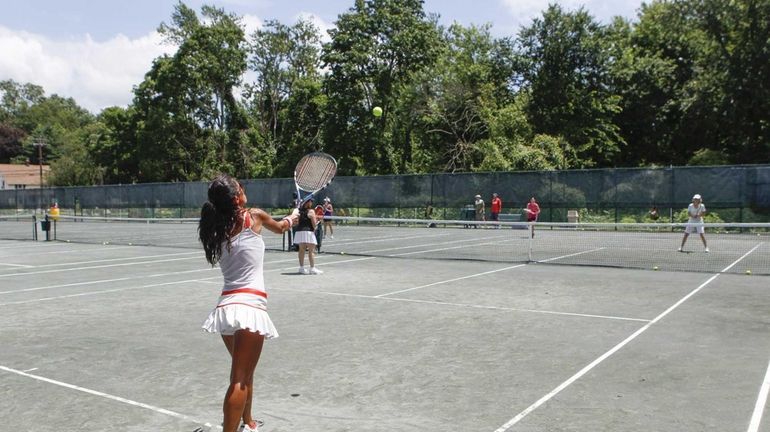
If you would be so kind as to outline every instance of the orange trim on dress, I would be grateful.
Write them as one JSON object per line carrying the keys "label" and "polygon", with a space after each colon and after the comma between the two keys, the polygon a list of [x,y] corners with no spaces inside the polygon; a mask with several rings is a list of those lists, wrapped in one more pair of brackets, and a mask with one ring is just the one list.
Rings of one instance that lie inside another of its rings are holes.
{"label": "orange trim on dress", "polygon": [[216,309],[231,305],[241,305],[250,307],[258,309],[265,311],[267,311],[267,309],[261,306],[238,302],[233,302],[231,303],[224,304],[216,306]]}
{"label": "orange trim on dress", "polygon": [[256,289],[248,288],[241,288],[232,290],[222,291],[221,295],[242,294],[251,294],[266,298],[267,298],[267,293]]}

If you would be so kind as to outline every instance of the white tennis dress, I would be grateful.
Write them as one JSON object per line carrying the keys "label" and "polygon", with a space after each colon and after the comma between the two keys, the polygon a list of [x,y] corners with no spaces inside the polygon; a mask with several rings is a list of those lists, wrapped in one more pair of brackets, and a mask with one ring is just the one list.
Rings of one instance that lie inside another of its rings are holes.
{"label": "white tennis dress", "polygon": [[[278,333],[267,312],[267,293],[264,286],[263,269],[263,262],[265,246],[262,236],[247,228],[231,239],[230,247],[223,245],[222,256],[219,263],[224,279],[224,286],[216,306],[211,312],[201,327],[208,332],[218,332],[224,335],[232,335],[238,330],[246,330],[259,333],[268,338],[278,337]],[[246,226],[251,226],[250,217],[246,216]]]}

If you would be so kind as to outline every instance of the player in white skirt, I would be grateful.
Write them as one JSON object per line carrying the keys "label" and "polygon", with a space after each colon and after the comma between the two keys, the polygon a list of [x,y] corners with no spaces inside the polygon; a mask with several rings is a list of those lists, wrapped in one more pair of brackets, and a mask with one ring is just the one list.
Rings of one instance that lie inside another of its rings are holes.
{"label": "player in white skirt", "polygon": [[[306,201],[299,213],[298,222],[295,232],[294,239],[294,243],[298,245],[299,274],[311,274],[318,275],[324,272],[315,267],[315,250],[318,243],[315,234],[318,223],[320,222],[313,207],[313,202],[312,198]],[[304,259],[307,252],[310,267],[309,269],[304,266]]]}
{"label": "player in white skirt", "polygon": [[202,206],[198,232],[208,262],[213,265],[219,263],[224,279],[224,286],[217,303],[201,327],[210,332],[219,332],[232,359],[230,377],[230,384],[225,396],[223,407],[224,419],[223,432],[236,432],[242,419],[244,432],[257,431],[257,424],[251,414],[254,372],[260,356],[264,339],[279,336],[267,312],[267,293],[264,285],[263,264],[265,246],[261,236],[263,226],[274,233],[282,233],[290,229],[297,221],[297,210],[277,222],[261,209],[244,207],[247,201],[244,190],[234,178],[221,174],[209,184],[208,201]]}
{"label": "player in white skirt", "polygon": [[699,234],[705,249],[705,253],[709,253],[709,248],[708,248],[704,233],[703,218],[706,212],[705,206],[702,202],[702,198],[698,193],[693,196],[692,202],[688,207],[688,220],[680,247],[678,248],[678,252],[682,252],[689,235],[689,234],[697,232]]}

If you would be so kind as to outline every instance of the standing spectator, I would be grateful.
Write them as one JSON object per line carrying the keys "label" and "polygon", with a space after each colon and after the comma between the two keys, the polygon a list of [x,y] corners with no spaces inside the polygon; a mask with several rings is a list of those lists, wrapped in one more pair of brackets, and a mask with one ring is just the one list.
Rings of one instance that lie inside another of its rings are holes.
{"label": "standing spectator", "polygon": [[[481,196],[481,195],[476,194],[474,203],[475,215],[475,221],[485,221],[485,204]],[[477,225],[474,225],[474,228],[477,228]]]}
{"label": "standing spectator", "polygon": [[329,197],[324,198],[323,229],[323,233],[325,238],[328,229],[330,239],[334,239],[333,232],[332,218],[334,213],[334,208]]}
{"label": "standing spectator", "polygon": [[705,249],[706,254],[710,252],[704,234],[703,217],[706,213],[706,208],[702,201],[702,197],[698,194],[695,194],[692,199],[692,203],[690,203],[687,210],[688,216],[688,221],[681,244],[678,251],[682,252],[686,242],[690,233],[696,232],[699,234]]}
{"label": "standing spectator", "polygon": [[[427,204],[426,202],[425,213],[425,219],[430,220],[434,217],[433,216],[434,209],[430,202],[428,202]],[[429,222],[427,226],[429,228],[435,228],[436,224],[433,222]]]}
{"label": "standing spectator", "polygon": [[657,220],[659,219],[659,215],[658,210],[656,206],[653,206],[649,212],[648,217],[653,220]]}
{"label": "standing spectator", "polygon": [[[490,212],[491,210],[491,221],[499,221],[499,215],[501,211],[502,207],[502,201],[499,197],[497,193],[493,193],[492,196]],[[499,225],[496,226],[499,228]]]}
{"label": "standing spectator", "polygon": [[534,238],[535,232],[535,224],[537,221],[539,214],[541,210],[535,198],[536,197],[531,197],[531,198],[524,211],[527,213],[527,221],[529,222],[531,231],[531,238]]}

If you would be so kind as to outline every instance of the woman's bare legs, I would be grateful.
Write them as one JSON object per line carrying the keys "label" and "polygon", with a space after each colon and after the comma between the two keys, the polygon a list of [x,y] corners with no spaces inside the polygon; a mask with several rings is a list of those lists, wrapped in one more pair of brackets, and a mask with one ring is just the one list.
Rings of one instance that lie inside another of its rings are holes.
{"label": "woman's bare legs", "polygon": [[315,249],[315,245],[308,243],[310,244],[305,244],[306,248],[307,248],[308,252],[309,263],[311,268],[315,267],[314,262]]}
{"label": "woman's bare legs", "polygon": [[253,393],[253,375],[260,356],[264,340],[264,335],[246,330],[240,330],[230,337],[231,342],[228,346],[227,336],[222,337],[231,354],[232,358],[230,380],[230,385],[225,396],[223,407],[224,419],[223,432],[236,432],[241,420],[250,424],[253,420],[251,416],[251,401]]}
{"label": "woman's bare legs", "polygon": [[[253,374],[252,372],[251,379],[249,382],[249,391],[247,400],[244,409],[242,417],[242,423],[251,425],[255,422],[252,416],[253,390]],[[222,335],[223,341],[228,351],[232,358],[233,353],[234,335]]]}
{"label": "woman's bare legs", "polygon": [[[300,268],[304,268],[304,259],[307,248],[307,244],[305,243],[301,243],[299,244],[298,245],[298,256]],[[311,267],[312,265],[312,259],[311,261]]]}

